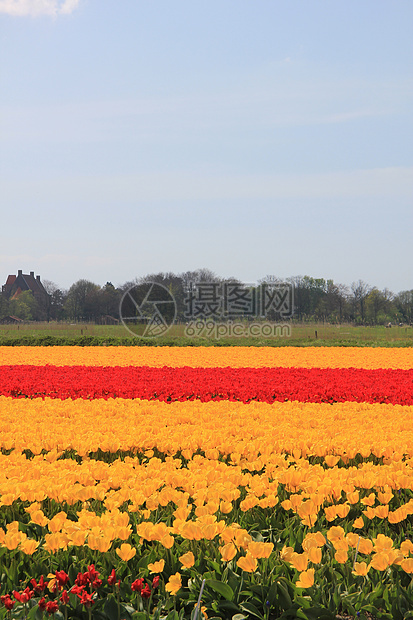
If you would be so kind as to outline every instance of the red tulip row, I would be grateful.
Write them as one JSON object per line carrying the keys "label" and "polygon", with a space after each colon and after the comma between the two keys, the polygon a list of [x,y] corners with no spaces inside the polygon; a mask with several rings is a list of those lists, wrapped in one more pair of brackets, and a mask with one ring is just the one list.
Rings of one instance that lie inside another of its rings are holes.
{"label": "red tulip row", "polygon": [[391,369],[369,370],[365,369],[271,368],[251,368],[131,367],[57,366],[21,366],[0,366],[0,394],[17,398],[22,397],[81,398],[86,399],[107,398],[137,398],[150,400],[175,401],[200,400],[204,402],[212,400],[225,400],[247,402],[254,400],[270,403],[276,401],[326,402],[330,403],[348,401],[413,405],[413,370]]}

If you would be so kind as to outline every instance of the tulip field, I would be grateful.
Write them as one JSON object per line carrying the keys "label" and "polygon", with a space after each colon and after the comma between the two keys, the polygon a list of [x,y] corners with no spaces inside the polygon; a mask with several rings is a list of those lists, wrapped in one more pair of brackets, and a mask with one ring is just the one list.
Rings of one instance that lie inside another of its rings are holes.
{"label": "tulip field", "polygon": [[0,618],[133,620],[274,619],[332,620],[348,618],[413,620],[413,348],[328,347],[0,347]]}

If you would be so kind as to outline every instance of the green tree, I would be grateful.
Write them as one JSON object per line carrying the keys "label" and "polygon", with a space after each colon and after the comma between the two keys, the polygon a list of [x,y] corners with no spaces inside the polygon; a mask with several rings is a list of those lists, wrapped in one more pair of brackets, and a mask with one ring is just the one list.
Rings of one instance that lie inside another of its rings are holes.
{"label": "green tree", "polygon": [[28,290],[19,294],[18,297],[13,298],[9,301],[8,308],[9,314],[17,317],[24,320],[35,320],[39,314],[39,305],[32,292]]}
{"label": "green tree", "polygon": [[99,292],[101,290],[99,286],[92,282],[84,279],[80,279],[70,287],[64,306],[66,315],[73,320],[78,321],[96,320],[100,316],[101,312]]}
{"label": "green tree", "polygon": [[397,294],[394,300],[394,304],[396,309],[403,321],[409,324],[413,324],[413,290],[405,290],[407,291],[402,291]]}

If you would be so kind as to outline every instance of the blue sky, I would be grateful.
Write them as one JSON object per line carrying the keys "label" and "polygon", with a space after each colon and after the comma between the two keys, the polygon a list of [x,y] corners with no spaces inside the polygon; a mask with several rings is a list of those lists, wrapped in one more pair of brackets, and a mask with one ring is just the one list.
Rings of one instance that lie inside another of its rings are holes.
{"label": "blue sky", "polygon": [[1,229],[0,280],[22,268],[66,288],[82,277],[103,285],[108,279],[116,285],[155,271],[181,272],[206,267],[223,276],[254,282],[269,274],[284,277],[302,274],[334,279],[338,283],[350,284],[357,279],[395,292],[413,288],[413,162],[412,151],[413,5],[411,1],[221,0],[157,0],[0,0]]}

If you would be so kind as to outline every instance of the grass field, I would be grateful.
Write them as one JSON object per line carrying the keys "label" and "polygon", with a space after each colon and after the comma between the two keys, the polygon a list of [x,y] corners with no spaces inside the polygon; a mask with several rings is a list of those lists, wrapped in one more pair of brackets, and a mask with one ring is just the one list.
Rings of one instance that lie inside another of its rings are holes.
{"label": "grass field", "polygon": [[33,339],[33,345],[37,339],[46,338],[55,339],[69,339],[80,344],[79,339],[100,339],[95,344],[105,344],[106,339],[110,340],[109,344],[134,344],[175,345],[179,346],[198,345],[216,345],[281,346],[332,345],[355,346],[413,346],[413,327],[409,326],[386,328],[382,326],[354,326],[350,324],[333,325],[325,323],[290,323],[291,336],[277,335],[269,337],[261,336],[228,336],[217,339],[214,334],[210,335],[204,330],[189,337],[185,333],[185,324],[174,324],[164,336],[133,341],[132,334],[122,325],[97,325],[90,323],[43,323],[30,323],[19,325],[0,325],[0,343],[7,344],[11,341],[28,338]]}

